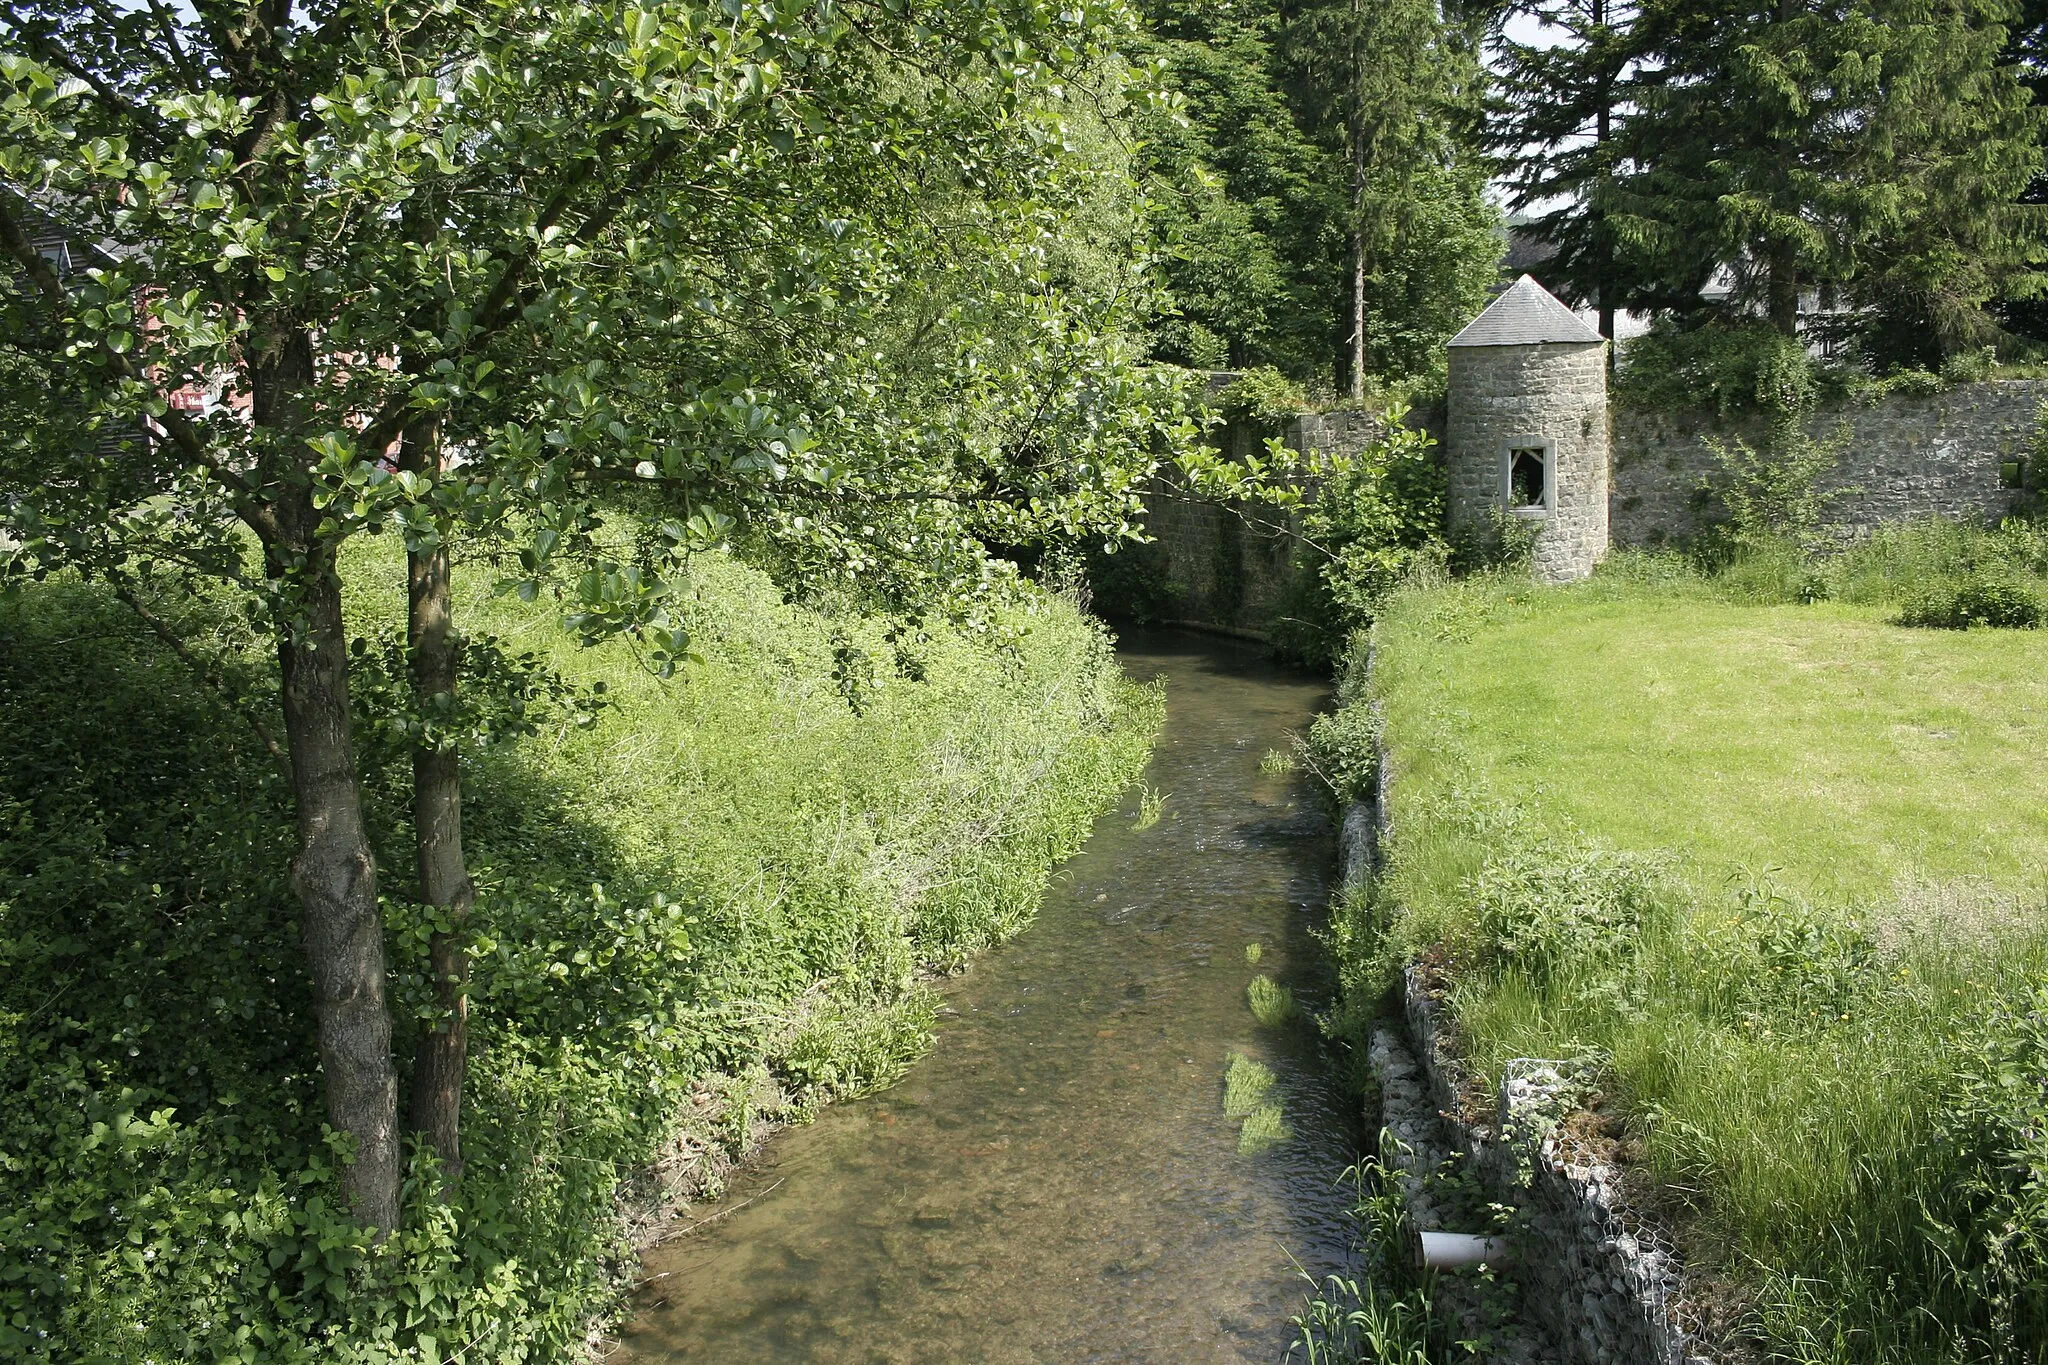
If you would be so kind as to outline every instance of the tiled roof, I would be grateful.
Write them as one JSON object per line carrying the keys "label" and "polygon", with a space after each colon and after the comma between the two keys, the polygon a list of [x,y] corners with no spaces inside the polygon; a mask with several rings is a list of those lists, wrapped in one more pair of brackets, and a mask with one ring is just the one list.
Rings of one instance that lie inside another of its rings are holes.
{"label": "tiled roof", "polygon": [[1599,344],[1604,338],[1526,273],[1447,343],[1451,346],[1503,346],[1548,343]]}

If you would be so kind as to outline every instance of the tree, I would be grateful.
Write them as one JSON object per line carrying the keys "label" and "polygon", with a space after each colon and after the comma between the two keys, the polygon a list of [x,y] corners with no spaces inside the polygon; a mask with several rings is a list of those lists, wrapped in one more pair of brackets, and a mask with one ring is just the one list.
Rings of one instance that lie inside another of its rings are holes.
{"label": "tree", "polygon": [[[327,1116],[355,1148],[346,1186],[360,1222],[395,1226],[402,1155],[379,877],[364,824],[338,554],[351,535],[400,533],[409,551],[417,895],[438,917],[431,957],[442,1009],[414,1068],[414,1124],[459,1169],[464,874],[453,731],[462,650],[447,596],[447,547],[461,535],[517,553],[508,587],[561,593],[586,636],[633,632],[662,669],[686,657],[688,642],[668,605],[675,560],[743,526],[797,543],[847,577],[879,565],[974,586],[987,577],[976,539],[1127,532],[1156,439],[1177,430],[1172,388],[1141,372],[1121,332],[1141,294],[1128,267],[1105,284],[1059,246],[1077,203],[1106,191],[1069,138],[1063,114],[1077,84],[1115,104],[1121,11],[1087,5],[788,3],[757,7],[279,3],[131,7],[10,3],[0,61],[0,245],[11,259],[0,348],[8,405],[54,415],[0,446],[8,576],[79,572],[131,593],[181,579],[227,587],[277,642],[280,712],[299,828],[292,869],[315,999]],[[598,536],[606,504],[637,485],[661,513],[629,554]],[[33,213],[104,249],[91,267],[65,278],[29,239]],[[202,410],[184,400],[204,388],[225,400]]]}
{"label": "tree", "polygon": [[2038,158],[2039,120],[2012,70],[1999,64],[2009,6],[2002,0],[1741,0],[1706,6],[1659,1],[1643,4],[1630,33],[1628,60],[1638,64],[1611,163],[1617,167],[1602,219],[1666,291],[1691,291],[1717,265],[1734,272],[1738,300],[1758,306],[1781,335],[1795,335],[1802,291],[1857,285],[1865,298],[1887,293],[1911,295],[1954,336],[1969,330],[1956,324],[1998,290],[2022,282],[2033,254],[2032,235],[2009,211]]}
{"label": "tree", "polygon": [[[1600,334],[1612,338],[1616,308],[1646,301],[1647,281],[1630,277],[1606,216],[1607,190],[1616,168],[1614,135],[1618,120],[1627,114],[1635,7],[1620,0],[1511,0],[1488,15],[1499,54],[1497,91],[1489,122],[1488,145],[1503,162],[1512,189],[1510,212],[1538,211],[1526,230],[1556,251],[1541,270],[1550,288],[1598,307]],[[1505,36],[1508,19],[1534,18],[1554,41],[1526,44]]]}
{"label": "tree", "polygon": [[[1437,364],[1436,346],[1475,312],[1494,276],[1500,255],[1496,214],[1483,196],[1486,165],[1474,147],[1481,77],[1470,34],[1444,19],[1435,0],[1349,1],[1304,5],[1290,20],[1289,51],[1304,89],[1313,91],[1324,135],[1340,148],[1351,188],[1348,208],[1350,321],[1345,369],[1353,396],[1363,398],[1369,376],[1400,374],[1407,366]],[[1420,330],[1430,334],[1428,347],[1375,348],[1374,337],[1401,333],[1401,313],[1428,298],[1443,306]],[[1431,282],[1425,291],[1403,287],[1418,274]]]}
{"label": "tree", "polygon": [[1160,354],[1204,368],[1272,365],[1297,379],[1321,379],[1332,371],[1331,338],[1336,333],[1345,208],[1328,150],[1304,123],[1279,50],[1286,18],[1276,4],[1222,7],[1198,4],[1154,4],[1148,11],[1149,32],[1134,51],[1157,62],[1176,99],[1143,121],[1145,168],[1160,206],[1164,282],[1171,313],[1160,325]]}

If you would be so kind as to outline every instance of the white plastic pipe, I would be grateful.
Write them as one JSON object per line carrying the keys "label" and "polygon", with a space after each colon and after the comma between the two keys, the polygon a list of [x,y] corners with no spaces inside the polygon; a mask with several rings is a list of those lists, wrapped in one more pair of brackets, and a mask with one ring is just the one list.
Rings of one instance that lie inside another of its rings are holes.
{"label": "white plastic pipe", "polygon": [[1417,1266],[1432,1269],[1452,1269],[1482,1264],[1502,1265],[1510,1259],[1509,1243],[1506,1238],[1444,1232],[1419,1232],[1414,1249]]}

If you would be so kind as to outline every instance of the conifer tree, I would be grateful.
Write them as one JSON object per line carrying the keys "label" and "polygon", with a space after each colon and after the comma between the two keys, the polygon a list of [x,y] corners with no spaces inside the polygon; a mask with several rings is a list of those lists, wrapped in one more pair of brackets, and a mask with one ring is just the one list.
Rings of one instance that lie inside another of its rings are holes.
{"label": "conifer tree", "polygon": [[[1313,102],[1326,135],[1340,147],[1349,182],[1350,314],[1345,368],[1353,397],[1363,397],[1369,376],[1434,364],[1436,346],[1482,301],[1501,254],[1495,212],[1483,197],[1486,166],[1476,146],[1481,74],[1471,33],[1446,19],[1435,0],[1332,0],[1301,7],[1290,22],[1289,45],[1305,97]],[[1420,335],[1429,337],[1426,350],[1412,344]]]}
{"label": "conifer tree", "polygon": [[[1505,164],[1511,212],[1541,208],[1526,230],[1556,251],[1542,271],[1549,286],[1598,307],[1601,335],[1612,337],[1616,308],[1652,304],[1650,281],[1633,276],[1606,220],[1607,188],[1615,168],[1615,129],[1628,112],[1631,39],[1636,6],[1623,0],[1509,0],[1490,14],[1498,57],[1487,143]],[[1515,41],[1505,33],[1509,19],[1536,19],[1549,42]]]}
{"label": "conifer tree", "polygon": [[1971,334],[1985,301],[1997,292],[2028,289],[2038,249],[2031,223],[2011,209],[2039,160],[2040,117],[2002,52],[2014,7],[2002,0],[1648,0],[1633,27],[1628,57],[1639,65],[1629,90],[1633,109],[1618,131],[1604,220],[1665,287],[1683,290],[1719,264],[1733,271],[1738,301],[1758,307],[1781,335],[1796,335],[1801,290],[1844,288],[1877,311],[1907,309],[1951,351]]}

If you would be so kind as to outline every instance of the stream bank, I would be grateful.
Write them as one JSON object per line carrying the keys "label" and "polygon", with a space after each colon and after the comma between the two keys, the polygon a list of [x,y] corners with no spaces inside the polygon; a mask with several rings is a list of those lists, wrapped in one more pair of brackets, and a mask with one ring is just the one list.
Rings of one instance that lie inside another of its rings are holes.
{"label": "stream bank", "polygon": [[[1134,678],[1167,677],[1167,725],[1144,780],[1055,881],[1034,926],[948,985],[935,1052],[892,1090],[827,1109],[813,1125],[780,1134],[688,1235],[654,1250],[617,1360],[1276,1362],[1286,1351],[1304,1284],[1294,1262],[1317,1276],[1344,1267],[1353,1230],[1339,1177],[1360,1151],[1359,1117],[1305,1021],[1261,1024],[1248,1005],[1248,987],[1264,975],[1312,1007],[1328,995],[1312,933],[1332,890],[1334,835],[1304,777],[1261,761],[1309,721],[1327,685],[1268,664],[1253,645],[1162,631],[1128,638],[1120,656]],[[1223,1077],[1234,1053],[1269,1068],[1287,1139],[1262,1149],[1223,1108]]]}

